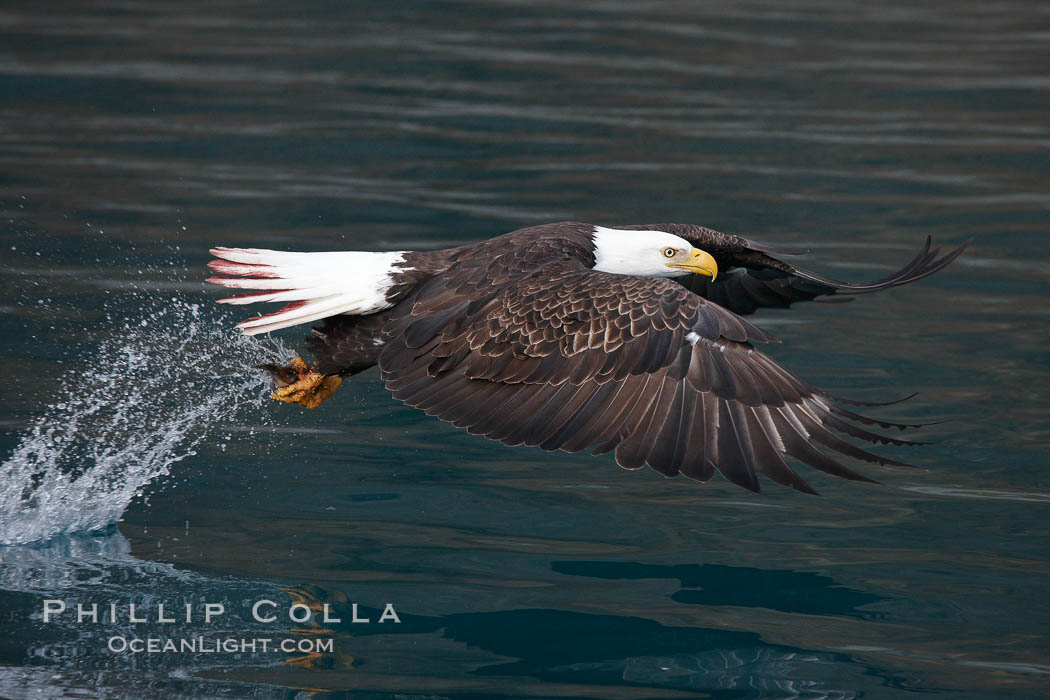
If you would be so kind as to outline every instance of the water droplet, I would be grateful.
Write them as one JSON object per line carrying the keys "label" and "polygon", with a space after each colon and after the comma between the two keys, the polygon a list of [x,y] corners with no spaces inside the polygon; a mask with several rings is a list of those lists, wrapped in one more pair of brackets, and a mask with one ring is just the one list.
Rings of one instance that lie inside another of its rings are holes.
{"label": "water droplet", "polygon": [[[135,294],[134,311],[122,310],[100,322],[110,330],[86,364],[89,369],[69,370],[58,384],[64,394],[33,420],[8,458],[0,466],[0,544],[18,544],[45,540],[64,533],[101,531],[117,522],[133,499],[145,497],[148,484],[169,472],[173,464],[196,455],[199,447],[232,438],[228,432],[216,434],[213,427],[220,423],[250,425],[267,420],[268,412],[261,412],[258,397],[265,389],[265,380],[249,368],[261,362],[289,360],[293,354],[277,340],[253,338],[230,332],[218,309],[209,315],[180,295],[159,292]],[[184,381],[187,376],[208,376],[207,385]]]}

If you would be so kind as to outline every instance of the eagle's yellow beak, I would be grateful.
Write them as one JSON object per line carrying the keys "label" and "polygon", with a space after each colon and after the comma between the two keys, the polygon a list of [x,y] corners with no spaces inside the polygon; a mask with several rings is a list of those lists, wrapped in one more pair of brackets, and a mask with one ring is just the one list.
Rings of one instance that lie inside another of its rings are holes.
{"label": "eagle's yellow beak", "polygon": [[668,266],[678,269],[685,270],[692,273],[708,276],[713,280],[717,277],[718,269],[715,259],[708,253],[699,249],[693,248],[689,259],[683,262],[676,262],[668,263]]}

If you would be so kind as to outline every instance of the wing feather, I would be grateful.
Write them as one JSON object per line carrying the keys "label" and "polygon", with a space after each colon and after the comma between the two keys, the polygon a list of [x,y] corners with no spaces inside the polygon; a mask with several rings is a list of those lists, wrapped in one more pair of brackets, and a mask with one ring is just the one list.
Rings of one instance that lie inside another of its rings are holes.
{"label": "wing feather", "polygon": [[941,255],[941,248],[932,248],[932,236],[927,236],[918,252],[898,270],[882,278],[864,282],[849,282],[818,274],[774,257],[788,254],[744,238],[697,226],[670,224],[621,227],[667,230],[683,237],[714,256],[722,272],[716,280],[697,275],[680,278],[680,282],[690,290],[738,314],[750,314],[761,308],[786,308],[799,301],[849,301],[851,297],[831,295],[852,295],[876,292],[914,282],[932,275],[948,266],[968,247],[972,239]]}
{"label": "wing feather", "polygon": [[694,406],[693,430],[690,434],[691,439],[687,440],[679,471],[686,477],[703,482],[707,481],[714,475],[714,462],[718,458],[709,455],[711,446],[714,442],[717,429],[716,397],[711,393],[698,393],[694,391],[692,395]]}
{"label": "wing feather", "polygon": [[611,275],[578,268],[547,266],[537,278],[512,280],[495,290],[457,279],[454,271],[393,311],[383,334],[390,339],[378,359],[384,378],[395,397],[466,430],[512,445],[531,445],[574,452],[590,448],[595,455],[614,450],[617,463],[628,470],[648,465],[665,476],[680,474],[704,482],[717,470],[730,481],[753,491],[760,491],[759,474],[803,492],[816,493],[787,463],[787,456],[838,477],[871,481],[816,448],[814,442],[851,458],[887,465],[901,465],[853,446],[831,431],[879,442],[883,437],[854,425],[868,422],[885,427],[898,426],[852,413],[754,348],[752,342],[773,338],[748,322],[668,280]]}
{"label": "wing feather", "polygon": [[691,405],[691,397],[685,396],[689,385],[685,382],[680,381],[675,382],[670,407],[651,448],[645,462],[660,473],[666,476],[673,476],[679,473],[679,465],[675,459],[679,446],[684,445],[684,441],[679,439],[684,413],[684,404],[688,400]]}
{"label": "wing feather", "polygon": [[729,481],[754,492],[759,492],[761,488],[757,476],[757,470],[747,422],[743,414],[744,408],[739,402],[722,399],[718,401],[719,419],[718,446],[719,460],[716,467]]}
{"label": "wing feather", "polygon": [[766,476],[778,483],[806,493],[817,495],[817,492],[791,469],[783,458],[784,449],[782,441],[773,424],[765,407],[751,407],[747,416],[749,431],[757,465]]}
{"label": "wing feather", "polygon": [[651,447],[660,431],[671,407],[677,387],[675,382],[664,377],[665,372],[661,372],[661,380],[650,409],[636,427],[618,446],[615,453],[618,464],[629,469],[641,467],[646,463]]}

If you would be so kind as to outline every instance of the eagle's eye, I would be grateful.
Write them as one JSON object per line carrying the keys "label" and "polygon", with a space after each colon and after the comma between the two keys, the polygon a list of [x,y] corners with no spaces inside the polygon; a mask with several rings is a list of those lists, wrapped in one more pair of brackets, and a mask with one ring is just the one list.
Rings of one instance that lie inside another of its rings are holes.
{"label": "eagle's eye", "polygon": [[677,250],[672,247],[668,247],[663,250],[663,255],[667,258],[673,258],[677,254]]}

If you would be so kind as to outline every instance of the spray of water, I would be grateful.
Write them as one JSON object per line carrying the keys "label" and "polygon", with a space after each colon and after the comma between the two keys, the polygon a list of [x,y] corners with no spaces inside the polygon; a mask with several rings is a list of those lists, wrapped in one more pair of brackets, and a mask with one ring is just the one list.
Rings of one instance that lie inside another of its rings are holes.
{"label": "spray of water", "polygon": [[63,395],[45,408],[29,427],[8,459],[0,465],[0,544],[9,545],[44,541],[62,534],[96,532],[111,528],[148,483],[168,474],[174,464],[195,454],[202,441],[228,441],[231,424],[264,421],[262,407],[267,382],[260,372],[249,369],[257,363],[286,360],[293,354],[277,340],[260,340],[244,337],[204,313],[201,304],[178,294],[132,291],[120,294],[120,310],[109,313],[112,327],[84,368],[68,372],[63,378]]}

